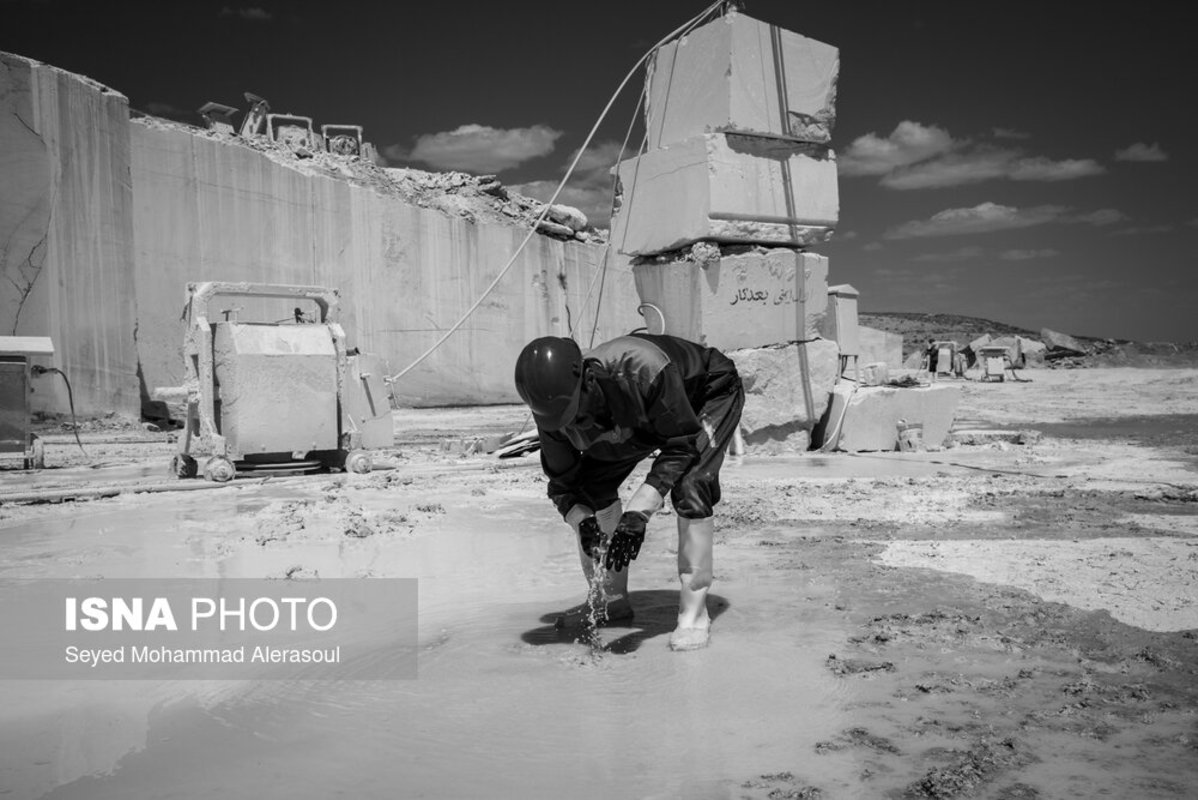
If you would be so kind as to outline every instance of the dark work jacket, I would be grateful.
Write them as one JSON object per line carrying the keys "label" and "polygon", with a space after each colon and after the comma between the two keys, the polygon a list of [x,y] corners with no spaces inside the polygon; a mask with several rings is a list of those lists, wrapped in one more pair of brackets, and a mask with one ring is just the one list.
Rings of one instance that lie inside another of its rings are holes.
{"label": "dark work jacket", "polygon": [[711,423],[701,419],[703,406],[710,400],[739,391],[740,381],[732,361],[718,351],[683,339],[662,335],[636,334],[615,338],[584,354],[590,387],[602,391],[611,419],[610,425],[580,429],[568,424],[556,432],[540,430],[542,468],[549,479],[548,494],[563,517],[575,503],[587,504],[588,463],[623,461],[643,458],[660,449],[645,481],[665,497],[709,443]]}

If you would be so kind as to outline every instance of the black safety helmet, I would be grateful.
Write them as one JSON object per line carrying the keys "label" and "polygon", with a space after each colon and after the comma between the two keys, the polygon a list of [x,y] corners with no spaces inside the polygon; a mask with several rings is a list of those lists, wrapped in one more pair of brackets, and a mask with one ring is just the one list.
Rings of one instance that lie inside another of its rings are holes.
{"label": "black safety helmet", "polygon": [[578,345],[573,339],[558,337],[540,337],[526,345],[517,360],[515,370],[515,385],[520,396],[529,407],[542,430],[556,431],[575,417],[578,410],[583,374],[583,357]]}

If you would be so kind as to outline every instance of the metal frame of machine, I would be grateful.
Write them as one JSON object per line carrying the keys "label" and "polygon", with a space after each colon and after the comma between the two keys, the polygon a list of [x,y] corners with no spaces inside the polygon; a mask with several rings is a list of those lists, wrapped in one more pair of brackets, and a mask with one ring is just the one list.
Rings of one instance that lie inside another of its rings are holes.
{"label": "metal frame of machine", "polygon": [[[372,467],[370,456],[363,448],[363,428],[359,427],[348,410],[347,382],[352,374],[362,382],[372,410],[376,401],[366,381],[374,376],[360,371],[360,366],[347,355],[344,332],[338,321],[339,293],[334,289],[316,286],[217,282],[188,283],[188,326],[184,344],[185,382],[182,386],[155,389],[155,399],[186,402],[187,412],[179,450],[170,463],[172,472],[179,477],[195,477],[199,471],[198,463],[191,453],[194,448],[211,454],[203,468],[203,475],[211,481],[226,482],[236,477],[239,463],[243,468],[261,467],[260,462],[244,460],[248,453],[241,452],[236,436],[226,436],[229,420],[222,420],[221,391],[213,341],[221,324],[210,322],[208,304],[216,296],[241,296],[284,299],[307,299],[315,302],[320,311],[320,319],[314,323],[327,329],[335,351],[336,393],[336,449],[312,452],[301,441],[303,431],[297,431],[289,462],[281,462],[275,467],[300,471],[312,466],[341,468],[354,473],[368,473]],[[386,435],[390,437],[390,408],[388,400],[386,412]]]}
{"label": "metal frame of machine", "polygon": [[0,387],[0,454],[22,454],[24,469],[42,469],[45,465],[44,442],[32,432],[30,398],[32,375],[32,357],[51,357],[55,351],[49,337],[0,336],[0,372],[3,376]]}
{"label": "metal frame of machine", "polygon": [[1005,374],[1008,369],[1012,369],[1007,347],[1002,345],[986,345],[979,348],[978,359],[982,369],[979,381],[987,381],[995,378],[1002,383],[1005,379]]}

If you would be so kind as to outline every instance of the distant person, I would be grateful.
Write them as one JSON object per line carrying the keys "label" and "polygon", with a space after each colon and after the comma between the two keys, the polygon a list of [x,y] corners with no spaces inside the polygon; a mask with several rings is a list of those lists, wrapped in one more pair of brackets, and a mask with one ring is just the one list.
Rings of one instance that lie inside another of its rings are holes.
{"label": "distant person", "polygon": [[938,355],[938,348],[936,347],[934,339],[928,338],[927,347],[925,351],[925,358],[928,370],[933,376],[937,373]]}
{"label": "distant person", "polygon": [[966,355],[962,352],[957,352],[954,357],[954,375],[959,378],[964,378],[968,367]]}
{"label": "distant person", "polygon": [[[649,519],[669,494],[677,518],[680,595],[677,626],[669,638],[671,650],[692,650],[708,645],[710,620],[705,601],[713,579],[713,508],[721,498],[719,474],[726,448],[737,430],[745,395],[733,362],[720,352],[673,336],[636,334],[615,338],[584,354],[571,338],[540,337],[523,348],[515,367],[515,386],[536,420],[549,497],[577,536],[583,570],[589,582],[600,565],[605,571],[606,617],[610,622],[633,617],[627,589],[629,563],[638,557]],[[635,467],[658,450],[646,478],[623,508],[617,491]]]}

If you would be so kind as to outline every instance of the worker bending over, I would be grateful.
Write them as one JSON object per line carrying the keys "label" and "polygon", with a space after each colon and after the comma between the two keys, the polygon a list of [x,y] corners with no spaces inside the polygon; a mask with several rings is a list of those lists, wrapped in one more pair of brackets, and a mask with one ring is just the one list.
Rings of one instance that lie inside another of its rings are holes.
{"label": "worker bending over", "polygon": [[[737,430],[745,396],[734,363],[719,351],[671,336],[635,334],[613,339],[584,354],[571,338],[543,337],[530,342],[519,355],[514,373],[517,390],[536,420],[549,496],[578,538],[583,571],[590,581],[596,568],[605,569],[606,619],[613,621],[632,617],[627,588],[629,563],[639,554],[648,521],[669,494],[677,517],[680,596],[677,627],[670,637],[670,648],[680,651],[706,647],[711,624],[705,601],[713,578],[713,506],[720,501],[719,472],[726,448]],[[646,478],[623,508],[617,491],[640,462],[658,450]]]}

